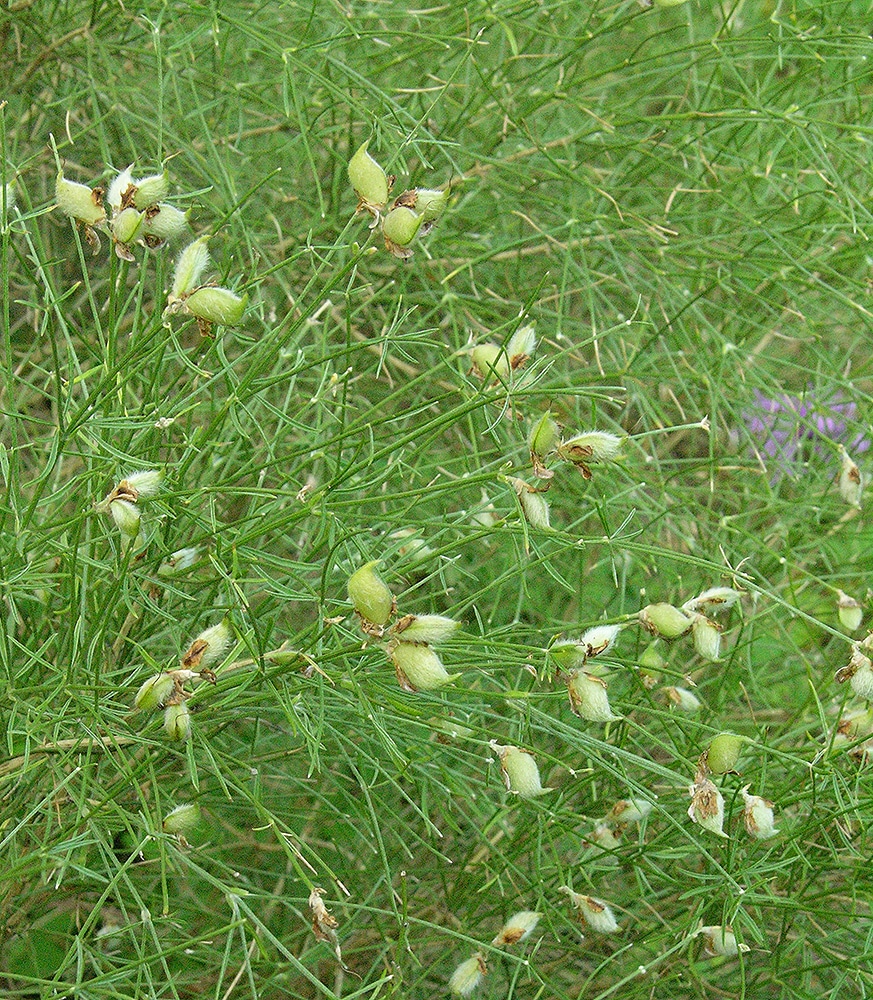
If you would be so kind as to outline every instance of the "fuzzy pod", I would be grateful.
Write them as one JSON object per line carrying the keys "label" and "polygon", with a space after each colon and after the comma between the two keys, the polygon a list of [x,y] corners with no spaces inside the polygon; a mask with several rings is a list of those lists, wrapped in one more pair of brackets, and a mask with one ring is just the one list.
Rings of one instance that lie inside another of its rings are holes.
{"label": "fuzzy pod", "polygon": [[535,759],[532,754],[516,746],[502,746],[492,741],[491,746],[498,753],[502,775],[507,790],[516,794],[521,798],[534,798],[546,793],[551,790],[542,786],[539,770]]}
{"label": "fuzzy pod", "polygon": [[868,658],[862,657],[857,668],[852,674],[850,678],[850,684],[852,689],[857,696],[868,701],[873,700],[873,664]]}
{"label": "fuzzy pod", "polygon": [[181,251],[176,263],[169,300],[171,303],[182,299],[195,289],[199,284],[202,276],[210,261],[207,245],[208,237],[204,236],[192,242]]}
{"label": "fuzzy pod", "polygon": [[422,217],[418,215],[411,209],[404,206],[391,209],[384,217],[382,223],[382,231],[386,247],[394,255],[403,258],[411,256],[410,246],[422,225]]}
{"label": "fuzzy pod", "polygon": [[659,637],[667,639],[673,639],[686,635],[693,627],[694,621],[679,609],[668,603],[656,603],[645,606],[638,614],[639,620],[649,632]]}
{"label": "fuzzy pod", "polygon": [[120,533],[127,539],[134,539],[139,535],[141,520],[141,513],[134,503],[123,499],[116,499],[109,503],[109,512]]}
{"label": "fuzzy pod", "polygon": [[767,839],[775,835],[779,831],[774,825],[773,803],[760,796],[748,794],[748,785],[741,789],[744,805],[743,815],[745,827],[750,836],[756,839]]}
{"label": "fuzzy pod", "polygon": [[463,997],[468,997],[474,992],[487,972],[487,965],[484,955],[480,952],[476,952],[472,957],[461,963],[456,967],[451,976],[448,983],[449,990],[452,995]]}
{"label": "fuzzy pod", "polygon": [[365,141],[358,149],[348,163],[347,170],[349,179],[360,201],[360,207],[375,214],[387,205],[390,188],[389,177],[378,163],[368,152],[369,141]]}
{"label": "fuzzy pod", "polygon": [[132,178],[132,164],[115,176],[108,186],[105,197],[105,203],[115,212],[119,212],[123,208],[133,204],[133,196],[135,189],[135,183]]}
{"label": "fuzzy pod", "polygon": [[437,221],[443,213],[448,203],[449,190],[417,188],[410,192],[406,192],[411,198],[401,204],[406,204],[410,207],[421,217],[424,224],[429,225]]}
{"label": "fuzzy pod", "polygon": [[175,551],[162,562],[157,571],[158,576],[165,578],[171,578],[180,575],[189,569],[199,560],[201,553],[197,547],[189,547]]}
{"label": "fuzzy pod", "polygon": [[126,475],[119,483],[117,489],[132,493],[136,500],[151,498],[159,493],[162,484],[164,473],[160,470],[148,469]]}
{"label": "fuzzy pod", "polygon": [[2,204],[0,204],[0,212],[5,208],[7,213],[15,205],[17,197],[17,191],[15,182],[14,180],[5,184],[3,190],[0,194],[2,197]]}
{"label": "fuzzy pod", "polygon": [[838,482],[838,488],[841,496],[846,503],[860,509],[864,483],[859,467],[849,455],[843,446],[839,444],[838,448],[841,461],[841,469]]}
{"label": "fuzzy pod", "polygon": [[492,945],[496,947],[518,944],[528,938],[535,928],[542,914],[535,911],[522,910],[514,914],[506,921],[498,935],[492,940]]}
{"label": "fuzzy pod", "polygon": [[390,649],[390,655],[399,684],[405,690],[412,692],[436,690],[455,678],[449,674],[439,657],[430,646],[416,643],[399,642]]}
{"label": "fuzzy pod", "polygon": [[723,732],[713,738],[706,752],[706,764],[710,772],[714,774],[726,774],[734,771],[739,760],[745,742],[744,738],[733,733]]}
{"label": "fuzzy pod", "polygon": [[106,214],[103,202],[102,191],[98,188],[93,190],[85,185],[67,180],[60,171],[56,177],[55,192],[56,202],[63,214],[90,227],[106,220]]}
{"label": "fuzzy pod", "polygon": [[579,643],[586,648],[586,656],[590,658],[610,652],[614,646],[619,633],[621,629],[621,625],[599,625],[587,630],[580,638]]}
{"label": "fuzzy pod", "polygon": [[706,777],[702,777],[689,787],[691,802],[688,811],[689,818],[706,830],[720,837],[727,839],[727,834],[723,832],[724,814],[724,800],[720,792],[711,780]]}
{"label": "fuzzy pod", "polygon": [[615,715],[611,710],[608,698],[606,681],[582,670],[574,670],[569,677],[567,684],[571,709],[578,717],[594,722],[603,723],[620,720],[621,716]]}
{"label": "fuzzy pod", "polygon": [[190,735],[191,727],[190,713],[187,706],[183,701],[166,707],[164,711],[163,727],[169,738],[178,741],[184,740]]}
{"label": "fuzzy pod", "polygon": [[689,690],[683,687],[673,686],[667,686],[662,689],[669,702],[678,709],[683,712],[692,713],[699,711],[702,706],[701,701]]}
{"label": "fuzzy pod", "polygon": [[569,896],[571,902],[577,911],[585,926],[592,931],[599,934],[610,934],[619,931],[619,926],[609,905],[605,902],[594,897],[573,892],[566,885],[559,890]]}
{"label": "fuzzy pod", "polygon": [[198,318],[207,322],[227,326],[234,326],[241,322],[248,303],[248,295],[238,296],[230,290],[218,287],[204,286],[188,294],[184,301],[186,310]]}
{"label": "fuzzy pod", "polygon": [[492,377],[502,379],[508,377],[510,369],[509,359],[505,351],[497,345],[492,343],[483,343],[472,348],[471,357],[473,373],[478,377],[484,379]]}
{"label": "fuzzy pod", "polygon": [[610,810],[606,817],[606,822],[621,824],[636,822],[640,822],[648,816],[654,805],[646,799],[632,798],[617,801]]}
{"label": "fuzzy pod", "polygon": [[558,454],[562,459],[575,463],[581,462],[612,461],[616,459],[620,452],[623,439],[613,434],[595,431],[580,434],[560,443],[557,449]]}
{"label": "fuzzy pod", "polygon": [[174,808],[163,818],[162,828],[165,833],[179,835],[184,835],[191,832],[200,820],[200,807],[195,803],[185,803]]}
{"label": "fuzzy pod", "polygon": [[739,599],[740,593],[733,588],[725,587],[715,587],[707,590],[686,602],[682,606],[682,611],[689,614],[693,612],[701,612],[709,614],[722,610],[729,610]]}
{"label": "fuzzy pod", "polygon": [[705,953],[710,956],[735,957],[741,952],[747,952],[751,949],[746,945],[738,943],[730,925],[712,925],[701,927],[697,933],[703,938]]}
{"label": "fuzzy pod", "polygon": [[560,668],[564,670],[570,670],[584,667],[588,658],[587,646],[579,640],[564,639],[556,642],[549,648],[548,652]]}
{"label": "fuzzy pod", "polygon": [[169,194],[169,176],[165,170],[163,173],[149,176],[133,182],[135,189],[132,196],[133,206],[142,212],[162,201]]}
{"label": "fuzzy pod", "polygon": [[402,642],[433,644],[439,644],[452,636],[460,626],[460,622],[444,616],[433,614],[428,615],[407,615],[399,619],[392,628],[392,633],[400,637]]}
{"label": "fuzzy pod", "polygon": [[188,214],[169,204],[159,203],[145,212],[142,230],[142,236],[146,241],[150,240],[154,243],[162,243],[174,240],[182,236],[188,227]]}
{"label": "fuzzy pod", "polygon": [[695,648],[699,655],[710,662],[717,662],[720,656],[721,648],[721,635],[722,627],[702,614],[694,613],[693,617],[692,636]]}
{"label": "fuzzy pod", "polygon": [[374,567],[379,565],[380,560],[373,560],[361,567],[348,578],[347,585],[348,596],[358,614],[364,621],[377,626],[385,626],[394,612],[394,597],[390,589],[376,572]]}
{"label": "fuzzy pod", "polygon": [[514,332],[506,345],[506,353],[509,359],[510,367],[514,370],[524,364],[534,352],[537,344],[534,325],[525,325]]}
{"label": "fuzzy pod", "polygon": [[111,233],[116,242],[123,244],[129,244],[135,240],[142,226],[144,219],[143,213],[132,207],[127,207],[113,216],[110,226]]}
{"label": "fuzzy pod", "polygon": [[217,624],[201,632],[192,642],[189,648],[181,657],[181,665],[187,669],[204,671],[208,669],[224,657],[233,643],[234,635],[232,628],[225,619]]}
{"label": "fuzzy pod", "polygon": [[547,531],[550,527],[549,515],[550,517],[549,506],[542,493],[522,480],[515,477],[508,477],[508,480],[513,487],[519,500],[526,521],[534,528]]}
{"label": "fuzzy pod", "polygon": [[160,673],[149,678],[139,687],[134,699],[134,708],[142,710],[153,710],[163,706],[167,699],[172,695],[176,688],[176,681],[173,675],[169,673]]}
{"label": "fuzzy pod", "polygon": [[859,602],[839,589],[837,593],[838,599],[838,615],[841,625],[850,632],[855,632],[861,625],[863,618],[863,610]]}

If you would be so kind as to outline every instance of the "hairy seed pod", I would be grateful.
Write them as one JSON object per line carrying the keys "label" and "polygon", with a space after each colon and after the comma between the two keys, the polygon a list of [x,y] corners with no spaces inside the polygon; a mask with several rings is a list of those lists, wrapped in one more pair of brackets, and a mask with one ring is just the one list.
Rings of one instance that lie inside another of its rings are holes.
{"label": "hairy seed pod", "polygon": [[639,620],[648,631],[657,636],[667,639],[675,639],[688,633],[693,628],[693,620],[677,608],[668,603],[656,603],[645,606],[638,614]]}
{"label": "hairy seed pod", "polygon": [[141,710],[153,710],[163,706],[167,699],[172,695],[176,688],[176,678],[170,673],[160,673],[149,678],[141,685],[134,698],[134,707]]}
{"label": "hairy seed pod", "polygon": [[540,912],[524,910],[513,914],[506,922],[499,933],[492,941],[492,945],[496,947],[517,944],[528,938],[535,928],[541,916]]}
{"label": "hairy seed pod", "polygon": [[348,596],[359,616],[366,622],[379,626],[386,625],[394,611],[394,597],[387,585],[373,568],[379,565],[379,560],[374,560],[365,564],[349,577],[347,583]]}
{"label": "hairy seed pod", "polygon": [[106,216],[101,188],[91,189],[85,185],[67,180],[60,171],[56,179],[55,192],[56,202],[61,211],[67,216],[88,226],[93,226],[105,220]]}
{"label": "hairy seed pod", "polygon": [[181,251],[175,267],[172,286],[169,298],[171,303],[182,299],[197,287],[203,274],[209,264],[210,259],[207,247],[208,237],[204,236],[191,243]]}
{"label": "hairy seed pod", "polygon": [[389,651],[398,681],[403,689],[411,692],[436,690],[455,678],[447,672],[439,657],[430,646],[415,643],[399,642]]}
{"label": "hairy seed pod", "polygon": [[349,161],[347,169],[349,179],[360,201],[359,208],[377,214],[387,205],[390,188],[389,176],[368,152],[369,141],[365,141],[358,149]]}

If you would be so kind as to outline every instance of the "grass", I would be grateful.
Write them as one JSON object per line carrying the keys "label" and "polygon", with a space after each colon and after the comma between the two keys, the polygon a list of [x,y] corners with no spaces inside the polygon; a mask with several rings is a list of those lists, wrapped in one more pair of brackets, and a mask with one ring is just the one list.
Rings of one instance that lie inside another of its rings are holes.
{"label": "grass", "polygon": [[[865,631],[840,624],[838,590],[869,608],[871,528],[838,489],[841,443],[865,471],[871,397],[869,10],[857,1],[642,5],[482,0],[417,9],[395,3],[94,3],[41,1],[0,12],[6,102],[0,114],[0,180],[16,182],[0,231],[3,324],[0,686],[6,757],[0,763],[0,973],[5,996],[99,998],[446,997],[452,970],[480,950],[489,969],[473,995],[490,998],[860,998],[871,995],[869,718],[839,741],[838,722],[865,703],[833,678]],[[178,249],[133,248],[135,263],[98,251],[53,206],[58,161],[71,181],[105,185],[130,162],[139,176],[168,167],[171,203],[191,213],[191,237],[210,234],[211,278],[251,300],[243,322],[202,337],[190,316],[163,316]],[[402,691],[381,642],[365,636],[346,596],[347,577],[373,559],[403,613],[448,615],[464,624],[438,651],[455,681],[435,691]],[[397,188],[451,186],[451,207],[406,264],[388,255],[356,209],[345,164],[365,139]],[[592,479],[550,454],[549,529],[527,522],[510,477],[533,483],[527,434],[548,409],[568,436],[591,428],[626,438],[619,460],[592,464]],[[168,739],[160,712],[133,709],[140,684],[177,663],[196,635],[225,619],[234,636],[212,684],[189,681],[190,738]],[[653,669],[636,613],[647,603],[682,602],[715,585],[738,589],[716,664],[701,658],[689,637],[655,645],[665,662]],[[613,723],[589,723],[573,715],[551,645],[603,622],[623,625],[614,647],[587,663],[606,672]],[[700,755],[721,730],[746,738],[736,773],[713,776],[725,799],[725,840],[688,820],[689,790]],[[165,473],[160,492],[139,502],[145,539],[128,543],[97,505],[125,475],[151,468]],[[496,380],[470,372],[474,344],[504,344],[529,323],[539,338],[528,364]],[[528,799],[506,792],[493,742],[533,751],[547,794]],[[617,799],[646,798],[654,808],[605,848],[595,829]],[[563,887],[609,902],[620,929],[612,935],[582,929]],[[755,841],[743,829],[741,787],[773,801],[778,835]],[[778,425],[797,452],[782,459],[752,421],[763,397],[783,403]],[[543,914],[531,937],[511,947],[489,944],[517,910]],[[746,950],[733,957],[707,955],[698,928],[729,925]],[[197,803],[201,818],[179,838],[162,820],[183,803]],[[313,934],[310,898],[316,887],[338,926]],[[665,686],[693,689],[701,708],[683,713],[664,696]],[[195,547],[198,560],[173,576],[159,571],[173,553]]]}

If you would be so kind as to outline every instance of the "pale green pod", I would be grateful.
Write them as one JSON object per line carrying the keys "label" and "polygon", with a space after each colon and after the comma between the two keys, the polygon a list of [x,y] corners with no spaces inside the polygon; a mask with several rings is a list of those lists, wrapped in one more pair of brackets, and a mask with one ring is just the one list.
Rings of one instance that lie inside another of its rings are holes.
{"label": "pale green pod", "polygon": [[139,232],[143,222],[143,214],[132,206],[122,210],[113,216],[110,227],[113,236],[116,241],[123,244],[129,244],[134,240]]}
{"label": "pale green pod", "polygon": [[516,746],[502,746],[492,741],[491,746],[499,755],[501,770],[507,790],[515,793],[521,798],[534,798],[546,793],[551,790],[543,787],[538,767],[532,754]]}
{"label": "pale green pod", "polygon": [[535,911],[522,910],[512,915],[506,922],[499,933],[492,941],[492,945],[496,947],[517,944],[527,939],[536,927],[542,914]]}
{"label": "pale green pod", "polygon": [[140,528],[141,514],[135,504],[123,499],[115,499],[109,505],[109,511],[118,530],[125,538],[134,539],[138,536]]}
{"label": "pale green pod", "polygon": [[132,490],[138,499],[153,497],[159,492],[163,478],[163,472],[159,470],[143,470],[125,476],[118,487],[123,485]]}
{"label": "pale green pod", "polygon": [[[701,927],[697,933],[703,937],[705,953],[711,956],[726,957],[735,957],[741,952],[747,952],[751,949],[747,945],[738,943],[730,925],[712,925]],[[660,6],[674,6],[676,2],[668,3],[661,0]]]}
{"label": "pale green pod", "polygon": [[728,610],[735,604],[740,597],[740,593],[733,588],[725,587],[715,587],[707,590],[682,605],[682,610],[687,613],[696,612],[714,613],[720,610]]}
{"label": "pale green pod", "polygon": [[156,204],[165,198],[169,192],[169,178],[166,170],[164,173],[150,176],[133,182],[136,189],[133,195],[133,206],[142,211]]}
{"label": "pale green pod", "polygon": [[487,343],[478,345],[472,349],[471,356],[473,370],[474,374],[483,379],[493,376],[504,379],[510,372],[509,359],[504,350],[496,344]]}
{"label": "pale green pod", "polygon": [[424,220],[413,210],[404,206],[391,209],[385,216],[382,225],[382,232],[389,249],[393,247],[404,249],[411,244]]}
{"label": "pale green pod", "polygon": [[576,909],[584,925],[593,932],[601,934],[610,934],[619,931],[619,926],[609,905],[600,899],[582,894],[576,893],[565,886],[558,890],[569,896],[571,903]]}
{"label": "pale green pod", "polygon": [[604,723],[617,720],[621,717],[614,714],[611,709],[608,698],[606,683],[600,678],[581,670],[574,670],[568,681],[568,694],[572,711],[581,718],[594,722]]}
{"label": "pale green pod", "polygon": [[530,454],[543,458],[549,454],[556,446],[559,436],[559,429],[557,424],[547,410],[532,427],[528,439]]}
{"label": "pale green pod", "polygon": [[841,625],[851,632],[857,631],[861,624],[863,619],[863,610],[859,602],[842,591],[838,589],[838,614]]}
{"label": "pale green pod", "polygon": [[85,185],[65,179],[62,172],[58,172],[56,180],[55,192],[57,205],[64,214],[71,218],[81,222],[88,226],[93,226],[105,220],[106,216],[100,189],[93,190]]}
{"label": "pale green pod", "polygon": [[667,603],[656,603],[645,606],[639,613],[639,619],[646,629],[656,635],[666,639],[675,639],[688,633],[693,628],[693,620],[677,608]]}
{"label": "pale green pod", "polygon": [[724,816],[724,800],[720,792],[711,780],[706,777],[694,783],[688,790],[692,800],[688,810],[689,818],[708,831],[720,837],[727,838],[723,830]]}
{"label": "pale green pod", "polygon": [[153,710],[163,706],[165,702],[175,690],[176,682],[172,674],[168,673],[161,673],[149,678],[141,685],[134,699],[134,707],[142,710]]}
{"label": "pale green pod", "polygon": [[181,666],[195,670],[205,670],[223,658],[233,643],[234,633],[229,623],[224,620],[200,633],[193,641],[188,649],[181,657]]}
{"label": "pale green pod", "polygon": [[188,294],[184,300],[186,310],[201,320],[227,326],[237,325],[242,319],[248,302],[248,295],[239,296],[227,289],[216,287],[204,286]]}
{"label": "pale green pod", "polygon": [[347,583],[348,595],[356,611],[364,621],[380,627],[388,623],[394,610],[394,598],[390,589],[373,568],[379,565],[379,559],[367,563],[349,577]]}
{"label": "pale green pod", "polygon": [[182,250],[176,264],[170,296],[170,302],[176,301],[184,297],[198,285],[201,277],[209,263],[210,259],[207,247],[208,237],[204,236],[194,241]]}
{"label": "pale green pod", "polygon": [[554,643],[548,651],[560,668],[567,670],[583,667],[586,662],[588,654],[586,645],[580,641],[565,639]]}
{"label": "pale green pod", "polygon": [[692,636],[696,651],[704,658],[711,662],[717,662],[720,656],[721,642],[721,626],[699,613],[695,613],[693,617]]}
{"label": "pale green pod", "polygon": [[746,741],[741,737],[733,733],[723,732],[714,737],[706,753],[706,765],[713,774],[723,774],[735,771],[743,746]]}
{"label": "pale green pod", "polygon": [[430,646],[406,642],[400,642],[389,651],[400,686],[405,690],[413,692],[432,690],[436,690],[454,679],[448,672],[437,654]]}
{"label": "pale green pod", "polygon": [[519,367],[532,355],[536,347],[535,329],[533,325],[525,325],[514,332],[506,346],[506,351],[511,369]]}
{"label": "pale green pod", "polygon": [[189,736],[191,728],[190,713],[185,702],[167,706],[164,713],[163,728],[171,740],[184,740]]}
{"label": "pale green pod", "polygon": [[487,972],[486,960],[482,953],[478,952],[470,958],[459,964],[453,972],[449,980],[448,987],[451,994],[455,996],[468,997],[473,993]]}
{"label": "pale green pod", "polygon": [[347,169],[349,179],[360,201],[360,207],[372,212],[382,210],[387,203],[390,187],[388,176],[379,164],[368,152],[369,141],[365,141],[358,149],[349,161]]}
{"label": "pale green pod", "polygon": [[418,188],[413,191],[416,197],[415,204],[411,206],[421,217],[424,223],[431,223],[439,219],[447,206],[449,194],[449,190],[441,190]]}
{"label": "pale green pod", "polygon": [[146,211],[142,229],[143,238],[159,242],[165,242],[174,240],[181,236],[188,227],[188,213],[184,212],[169,204],[161,203]]}
{"label": "pale green pod", "polygon": [[740,789],[744,802],[744,824],[749,835],[756,839],[768,839],[779,832],[774,823],[773,803],[760,796],[748,794],[748,785]]}
{"label": "pale green pod", "polygon": [[200,550],[194,546],[174,551],[158,568],[157,573],[159,577],[170,578],[179,575],[193,566],[200,557]]}
{"label": "pale green pod", "polygon": [[[13,180],[5,184],[3,195],[6,211],[10,210],[16,203],[17,194],[15,181]],[[0,209],[1,211],[4,205],[0,205]]]}
{"label": "pale green pod", "polygon": [[607,822],[622,824],[629,823],[639,823],[649,815],[653,807],[653,803],[645,799],[633,798],[620,800],[613,805],[606,817]]}
{"label": "pale green pod", "polygon": [[174,808],[163,818],[162,828],[165,833],[186,835],[196,826],[200,819],[200,807],[195,803],[185,803]]}
{"label": "pale green pod", "polygon": [[438,644],[449,638],[461,626],[459,622],[448,617],[434,614],[425,615],[406,615],[399,619],[392,629],[393,633],[399,636],[404,643],[415,643]]}
{"label": "pale green pod", "polygon": [[557,449],[558,455],[564,460],[576,463],[580,462],[611,461],[617,458],[620,451],[623,439],[613,434],[605,432],[592,431],[579,434],[568,440],[560,443]]}
{"label": "pale green pod", "polygon": [[132,178],[132,171],[133,165],[130,165],[114,177],[106,191],[105,202],[114,212],[120,211],[124,203],[133,204],[131,200],[135,185]]}
{"label": "pale green pod", "polygon": [[838,484],[840,494],[844,501],[854,507],[860,508],[861,504],[864,482],[859,467],[850,456],[842,445],[838,445],[838,450],[841,460],[841,469]]}
{"label": "pale green pod", "polygon": [[673,686],[667,686],[662,689],[664,693],[672,704],[681,711],[690,713],[697,712],[702,707],[699,699],[689,690],[683,687]]}

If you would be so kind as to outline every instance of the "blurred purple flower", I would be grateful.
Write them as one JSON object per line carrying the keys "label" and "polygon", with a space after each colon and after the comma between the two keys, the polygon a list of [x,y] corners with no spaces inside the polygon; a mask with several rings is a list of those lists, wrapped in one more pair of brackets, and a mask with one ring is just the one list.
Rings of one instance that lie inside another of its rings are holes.
{"label": "blurred purple flower", "polygon": [[871,441],[861,433],[851,437],[850,425],[855,423],[857,408],[856,402],[844,401],[840,393],[819,399],[811,389],[803,398],[787,393],[771,398],[756,389],[754,404],[742,414],[747,430],[755,442],[755,454],[774,460],[770,465],[774,481],[783,474],[794,475],[796,465],[813,454],[829,458],[835,457],[835,448],[822,443],[822,438],[837,444],[843,444],[852,455],[863,453],[871,447]]}

